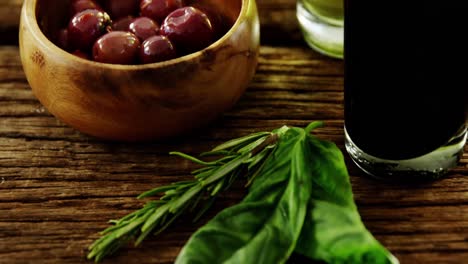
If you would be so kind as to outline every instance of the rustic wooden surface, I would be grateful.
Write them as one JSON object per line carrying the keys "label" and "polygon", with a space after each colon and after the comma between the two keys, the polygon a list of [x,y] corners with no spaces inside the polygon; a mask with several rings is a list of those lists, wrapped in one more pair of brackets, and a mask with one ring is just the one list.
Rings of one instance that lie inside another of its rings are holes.
{"label": "rustic wooden surface", "polygon": [[[85,263],[86,247],[98,236],[97,232],[106,227],[108,219],[118,218],[140,207],[142,203],[133,197],[153,187],[186,178],[194,165],[167,155],[169,151],[178,150],[193,154],[208,150],[222,141],[257,131],[271,129],[285,124],[303,126],[312,120],[325,120],[328,126],[318,131],[320,137],[334,141],[343,149],[343,65],[341,61],[330,59],[313,52],[302,42],[295,18],[295,2],[291,0],[258,0],[262,24],[262,49],[258,71],[249,89],[237,106],[212,125],[187,137],[164,142],[137,144],[104,142],[84,135],[68,127],[51,116],[33,96],[23,74],[17,46],[18,17],[21,0],[1,0],[0,11],[0,263]],[[461,165],[444,179],[430,184],[415,186],[383,183],[367,178],[348,160],[355,196],[364,222],[374,235],[398,257],[402,263],[466,263],[468,256],[468,167],[468,155],[464,155]],[[171,263],[188,237],[197,227],[182,219],[177,226],[159,237],[151,238],[139,248],[127,248],[104,263]],[[234,191],[224,196],[210,214],[241,199],[244,190],[235,186]]]}

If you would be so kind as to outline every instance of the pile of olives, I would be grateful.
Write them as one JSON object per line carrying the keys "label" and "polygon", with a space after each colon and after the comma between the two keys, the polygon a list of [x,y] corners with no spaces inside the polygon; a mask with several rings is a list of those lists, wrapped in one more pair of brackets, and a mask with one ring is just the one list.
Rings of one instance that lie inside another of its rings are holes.
{"label": "pile of olives", "polygon": [[103,63],[120,64],[145,64],[168,60],[204,49],[225,33],[226,29],[222,16],[209,7],[200,5],[185,5],[183,0],[71,0],[68,25],[54,34],[54,42],[63,49],[77,56]]}

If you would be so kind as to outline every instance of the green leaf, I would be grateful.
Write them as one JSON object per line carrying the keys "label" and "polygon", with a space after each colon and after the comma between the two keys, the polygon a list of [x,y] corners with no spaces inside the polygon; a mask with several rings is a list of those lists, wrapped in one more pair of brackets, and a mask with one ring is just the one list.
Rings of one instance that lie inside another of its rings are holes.
{"label": "green leaf", "polygon": [[142,199],[160,194],[170,190],[174,189],[174,187],[173,185],[169,185],[167,186],[162,186],[143,193],[138,196],[137,199]]}
{"label": "green leaf", "polygon": [[176,213],[178,209],[179,209],[194,199],[199,193],[203,191],[202,185],[198,184],[200,185],[195,185],[185,192],[181,194],[181,196],[176,199],[174,199],[170,205],[169,210],[169,212],[174,213]]}
{"label": "green leaf", "polygon": [[245,153],[247,154],[242,155],[228,163],[223,165],[214,171],[209,177],[205,178],[202,182],[204,186],[211,184],[217,181],[230,173],[236,169],[243,164],[245,160],[249,159],[251,157],[250,153]]}
{"label": "green leaf", "polygon": [[251,152],[256,148],[265,143],[265,141],[269,138],[266,136],[261,138],[260,138],[255,141],[254,142],[249,144],[245,146],[236,151],[239,153],[244,153]]}
{"label": "green leaf", "polygon": [[358,211],[332,203],[325,201],[316,200],[310,203],[309,211],[302,231],[302,235],[297,245],[296,252],[315,260],[319,260],[328,263],[372,264],[395,264],[399,263],[397,259],[379,243],[365,227],[361,221]]}
{"label": "green leaf", "polygon": [[365,227],[361,220],[354,201],[350,182],[343,156],[340,150],[335,144],[309,136],[308,143],[312,158],[309,162],[312,169],[313,189],[307,215],[295,252],[314,260],[323,261],[327,263],[374,264],[399,263],[396,259],[379,243]]}
{"label": "green leaf", "polygon": [[268,132],[258,132],[260,133],[255,133],[247,136],[236,139],[231,140],[224,143],[216,147],[211,151],[214,152],[215,152],[228,149],[245,143],[254,140],[258,139],[262,137],[270,135],[270,133]]}
{"label": "green leaf", "polygon": [[202,207],[194,218],[193,221],[194,223],[198,221],[211,207],[216,199],[216,197],[210,197],[205,203],[203,207]]}
{"label": "green leaf", "polygon": [[321,121],[316,121],[311,123],[305,128],[305,132],[308,134],[309,134],[314,130],[317,128],[321,127],[325,124]]}
{"label": "green leaf", "polygon": [[308,141],[311,158],[308,165],[311,166],[313,177],[311,178],[313,182],[313,189],[312,198],[328,201],[352,209],[356,209],[348,173],[343,154],[339,148],[332,142],[321,140],[313,136],[309,136]]}
{"label": "green leaf", "polygon": [[216,165],[216,162],[206,162],[196,158],[190,155],[184,154],[186,153],[176,152],[170,152],[170,155],[178,156],[182,158],[186,159],[193,162],[194,163],[205,166],[211,166]]}
{"label": "green leaf", "polygon": [[144,233],[149,230],[150,230],[155,226],[162,216],[164,216],[169,210],[170,204],[164,204],[156,209],[147,219],[146,218],[144,224],[141,228],[141,232]]}
{"label": "green leaf", "polygon": [[266,161],[261,174],[254,181],[246,198],[239,204],[224,210],[194,234],[178,256],[176,263],[241,263],[245,264],[254,263],[284,263],[293,251],[304,222],[311,191],[310,172],[307,165],[308,160],[305,140],[306,136],[303,129],[292,129],[287,131],[278,145],[276,155],[271,155]]}

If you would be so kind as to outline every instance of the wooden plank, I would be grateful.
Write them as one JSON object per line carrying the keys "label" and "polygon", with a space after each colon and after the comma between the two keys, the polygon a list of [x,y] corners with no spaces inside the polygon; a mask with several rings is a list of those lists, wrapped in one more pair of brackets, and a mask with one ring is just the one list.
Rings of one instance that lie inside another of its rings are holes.
{"label": "wooden plank", "polygon": [[[35,99],[28,86],[21,68],[17,47],[0,47],[0,57],[4,58],[0,67],[0,180],[0,232],[0,261],[5,258],[9,263],[35,261],[69,263],[84,263],[85,249],[97,236],[97,232],[106,227],[108,219],[120,217],[140,207],[142,203],[133,197],[150,188],[185,178],[196,166],[167,155],[168,151],[179,150],[194,154],[207,150],[225,140],[261,130],[268,130],[286,124],[305,126],[308,121],[303,116],[313,116],[314,112],[321,112],[324,117],[330,117],[329,126],[321,130],[321,136],[338,140],[342,138],[342,123],[335,115],[341,111],[342,62],[330,61],[306,48],[294,49],[263,47],[258,74],[240,104],[203,132],[182,140],[144,144],[106,143],[79,133],[56,120]],[[148,241],[141,248],[128,250],[107,262],[133,263],[171,263],[186,240],[197,227],[185,221],[173,231]],[[241,186],[236,186],[232,193],[222,198],[213,212],[240,200],[244,192]],[[313,104],[320,105],[324,110],[313,110]],[[297,114],[291,116],[291,109]]]}
{"label": "wooden plank", "polygon": [[[197,167],[192,164],[167,155],[168,151],[179,150],[193,154],[208,150],[222,141],[256,131],[267,130],[286,124],[303,126],[313,119],[324,119],[328,126],[317,131],[320,137],[334,141],[343,149],[343,111],[342,104],[343,66],[341,61],[330,60],[303,47],[292,48],[262,47],[258,72],[248,90],[238,105],[209,127],[181,139],[140,144],[105,142],[84,135],[56,120],[35,100],[22,71],[17,47],[0,47],[0,154],[0,263],[85,263],[86,247],[98,236],[97,232],[106,227],[108,219],[120,217],[140,207],[143,203],[133,198],[142,191],[188,177],[189,172]],[[356,200],[365,223],[381,242],[399,257],[402,263],[458,263],[467,257],[468,239],[468,176],[468,157],[465,153],[461,166],[443,180],[420,186],[383,183],[367,178],[348,160]],[[104,263],[171,263],[188,237],[198,227],[186,219],[160,237],[150,238],[141,248],[125,250]],[[209,215],[241,199],[244,191],[240,183],[216,205]]]}
{"label": "wooden plank", "polygon": [[23,0],[2,0],[2,2],[0,5],[0,45],[9,44],[18,44],[18,30],[21,7]]}
{"label": "wooden plank", "polygon": [[13,28],[18,28],[20,15],[21,7],[23,0],[2,0],[2,4],[0,6],[0,30],[2,29]]}
{"label": "wooden plank", "polygon": [[[303,44],[295,16],[295,0],[258,0],[262,32],[262,43],[270,46],[262,48],[258,71],[249,89],[237,106],[212,125],[183,139],[143,144],[130,144],[103,142],[80,133],[56,120],[35,100],[24,77],[16,47],[0,47],[0,263],[85,263],[86,246],[97,237],[97,232],[107,226],[106,219],[119,217],[139,207],[142,203],[132,198],[142,191],[186,177],[194,165],[167,155],[168,151],[179,150],[193,154],[204,151],[225,140],[260,130],[268,130],[286,124],[303,126],[313,119],[327,120],[327,127],[317,131],[320,137],[332,140],[343,148],[343,110],[342,105],[343,67],[342,62],[328,59],[311,51]],[[443,180],[423,186],[392,185],[368,179],[348,160],[355,196],[365,223],[381,242],[396,254],[403,263],[462,263],[468,256],[468,179],[468,155],[464,154],[461,166]],[[140,248],[127,250],[106,263],[171,263],[186,239],[197,228],[185,220],[174,229],[160,237],[150,239]],[[3,0],[0,6],[0,44],[15,43],[22,0]],[[233,192],[222,199],[213,212],[238,200],[242,195],[242,186],[236,186]],[[289,46],[283,49],[271,46]]]}

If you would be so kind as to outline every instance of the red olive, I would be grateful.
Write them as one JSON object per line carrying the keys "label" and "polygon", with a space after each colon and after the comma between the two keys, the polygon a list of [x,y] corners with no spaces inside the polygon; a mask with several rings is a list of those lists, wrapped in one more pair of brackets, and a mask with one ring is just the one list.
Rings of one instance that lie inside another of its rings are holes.
{"label": "red olive", "polygon": [[158,62],[172,59],[178,57],[174,47],[168,38],[161,36],[157,36],[153,36],[145,40],[142,45],[140,49],[140,62],[145,63],[143,64]]}
{"label": "red olive", "polygon": [[70,46],[75,49],[79,49],[84,51],[90,49],[95,41],[101,36],[106,33],[107,29],[111,24],[110,16],[107,13],[93,9],[88,9],[77,14],[72,18],[68,26],[69,38],[69,42]]}
{"label": "red olive", "polygon": [[146,17],[140,17],[136,19],[129,25],[129,31],[133,33],[142,41],[143,41],[150,37],[158,34],[159,32],[159,25],[151,19]]}
{"label": "red olive", "polygon": [[131,16],[126,16],[128,17],[123,17],[115,21],[112,26],[112,30],[117,31],[129,31],[129,26],[133,21],[135,18]]}
{"label": "red olive", "polygon": [[183,7],[171,13],[164,21],[161,27],[161,35],[167,36],[174,44],[178,51],[185,53],[195,52],[203,49],[210,45],[213,41],[215,36],[211,22],[205,13],[193,7]]}
{"label": "red olive", "polygon": [[103,10],[97,2],[93,0],[72,0],[70,6],[71,7],[70,10],[71,16],[73,16],[78,13],[88,9],[95,9],[100,11],[104,11]]}
{"label": "red olive", "polygon": [[93,47],[93,59],[98,62],[116,64],[134,64],[136,61],[138,56],[140,45],[141,44],[138,38],[133,34],[129,32],[117,31],[112,32],[108,33],[97,40]]}
{"label": "red olive", "polygon": [[228,27],[227,18],[223,17],[222,13],[221,12],[216,10],[215,7],[201,4],[195,4],[192,6],[200,10],[207,15],[212,25],[216,40],[217,39],[221,37],[228,31]]}
{"label": "red olive", "polygon": [[170,14],[173,11],[184,6],[182,0],[142,0],[140,3],[140,11],[141,15],[147,17],[151,18],[160,24],[164,20],[166,16]]}
{"label": "red olive", "polygon": [[113,19],[116,19],[127,16],[133,16],[137,14],[138,12],[139,0],[105,0],[105,4],[106,10],[110,14]]}

